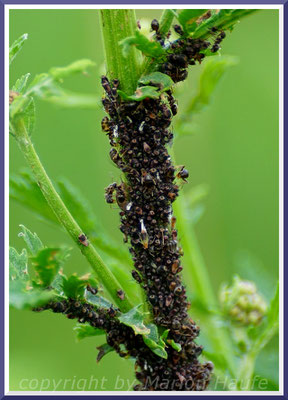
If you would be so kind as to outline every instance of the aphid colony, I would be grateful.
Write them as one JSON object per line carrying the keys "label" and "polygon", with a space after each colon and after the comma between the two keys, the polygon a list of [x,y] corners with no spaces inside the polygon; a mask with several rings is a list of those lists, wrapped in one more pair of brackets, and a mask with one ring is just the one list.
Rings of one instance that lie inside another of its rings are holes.
{"label": "aphid colony", "polygon": [[[134,388],[136,390],[204,390],[208,384],[210,373],[213,367],[212,363],[200,364],[197,359],[197,355],[201,352],[201,347],[196,345],[192,339],[198,334],[199,328],[196,326],[192,336],[186,332],[186,338],[179,335],[174,337],[181,343],[183,351],[179,353],[170,346],[166,348],[168,355],[168,360],[159,357],[152,352],[145,344],[141,335],[135,335],[134,331],[129,327],[120,323],[117,317],[119,310],[112,308],[108,309],[96,307],[81,300],[73,299],[58,301],[52,301],[43,307],[35,308],[34,311],[39,311],[50,310],[56,313],[61,313],[65,315],[70,319],[77,319],[79,323],[88,323],[93,327],[105,330],[107,343],[122,357],[131,357],[135,358],[135,362],[136,376],[141,383]],[[103,355],[100,349],[97,359],[98,362]],[[88,286],[87,290],[95,289]]]}
{"label": "aphid colony", "polygon": [[220,31],[215,27],[211,28],[210,33],[214,42],[212,45],[209,41],[202,39],[194,39],[185,36],[182,28],[178,25],[174,25],[174,31],[181,37],[171,43],[165,43],[165,40],[170,37],[170,31],[165,39],[159,32],[159,22],[154,19],[151,24],[152,31],[155,31],[155,40],[159,42],[167,51],[168,55],[166,61],[160,65],[160,70],[171,77],[175,83],[186,79],[188,74],[187,69],[189,65],[194,65],[198,62],[201,63],[205,56],[205,51],[209,49],[213,53],[217,52],[220,48],[220,44],[226,35],[224,31]]}
{"label": "aphid colony", "polygon": [[196,358],[202,353],[202,347],[195,344],[194,339],[199,335],[199,328],[187,315],[188,303],[184,287],[179,274],[182,269],[180,258],[181,251],[177,240],[176,219],[172,214],[172,204],[178,195],[179,183],[185,182],[190,175],[184,166],[174,167],[165,145],[172,141],[173,136],[169,128],[172,117],[178,112],[171,90],[157,99],[146,99],[140,102],[122,102],[117,94],[118,81],[109,82],[103,75],[102,82],[106,95],[103,99],[103,105],[110,118],[104,117],[102,121],[102,129],[108,135],[111,145],[110,158],[123,173],[123,181],[119,183],[114,182],[106,188],[105,197],[108,204],[116,203],[120,207],[121,229],[124,236],[124,242],[129,242],[135,268],[132,272],[132,276],[145,290],[157,325],[170,329],[169,336],[183,348],[179,353],[171,348],[168,349],[168,360],[163,360],[150,351],[137,349],[136,364],[140,370],[135,374],[141,384],[136,386],[135,390],[204,390],[208,384],[212,366],[211,362],[202,366]]}
{"label": "aphid colony", "polygon": [[[177,105],[170,90],[156,99],[147,98],[141,101],[122,102],[117,93],[119,80],[109,81],[104,75],[101,82],[105,92],[102,105],[109,116],[102,119],[102,128],[109,138],[111,146],[110,158],[123,173],[123,180],[119,183],[115,182],[108,186],[105,193],[106,201],[110,204],[117,203],[120,209],[121,224],[120,229],[124,236],[124,241],[129,243],[134,263],[133,277],[145,290],[156,324],[169,329],[169,337],[181,345],[180,353],[168,347],[168,359],[164,360],[141,347],[135,349],[137,367],[141,369],[135,373],[140,383],[134,390],[205,390],[210,378],[212,363],[201,365],[197,358],[203,349],[194,342],[199,333],[199,327],[187,316],[188,304],[185,289],[181,282],[180,273],[182,269],[180,258],[183,253],[178,244],[176,222],[172,212],[172,204],[178,195],[180,183],[186,182],[189,174],[185,166],[174,167],[166,147],[174,138],[169,128],[172,118],[177,112]],[[204,58],[204,50],[210,49],[212,53],[217,51],[226,33],[212,28],[210,34],[214,41],[213,45],[206,40],[187,38],[178,24],[173,28],[180,38],[168,45],[164,42],[170,36],[163,38],[159,30],[159,23],[154,19],[150,25],[155,34],[153,38],[168,50],[166,59],[159,63],[159,69],[170,76],[175,83],[187,78],[187,68]],[[190,387],[186,384],[193,379]],[[164,379],[169,384],[163,386]]]}

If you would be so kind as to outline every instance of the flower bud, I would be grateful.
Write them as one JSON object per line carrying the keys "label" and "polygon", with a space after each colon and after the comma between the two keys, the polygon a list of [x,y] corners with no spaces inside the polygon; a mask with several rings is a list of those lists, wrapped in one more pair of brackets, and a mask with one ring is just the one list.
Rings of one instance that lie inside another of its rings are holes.
{"label": "flower bud", "polygon": [[253,325],[257,325],[261,322],[267,311],[267,305],[262,295],[257,290],[257,288],[254,282],[242,280],[236,275],[231,286],[225,285],[221,288],[219,297],[223,312],[230,317],[231,321],[244,326]]}

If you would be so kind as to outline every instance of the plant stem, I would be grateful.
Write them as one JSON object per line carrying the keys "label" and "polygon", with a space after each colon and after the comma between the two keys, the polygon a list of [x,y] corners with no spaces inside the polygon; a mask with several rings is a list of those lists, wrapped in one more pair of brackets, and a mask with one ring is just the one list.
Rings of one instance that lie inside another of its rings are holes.
{"label": "plant stem", "polygon": [[238,374],[237,385],[237,390],[240,391],[249,391],[251,387],[252,379],[254,371],[257,354],[255,352],[251,351],[250,351],[242,357]]}
{"label": "plant stem", "polygon": [[[166,36],[169,30],[173,20],[174,16],[174,11],[177,11],[175,10],[167,9],[162,12],[159,23],[159,33],[161,33],[162,37]],[[153,58],[151,61],[151,58],[145,57],[143,62],[142,69],[142,74],[140,75],[145,75],[153,71],[157,64]]]}
{"label": "plant stem", "polygon": [[140,76],[141,53],[134,48],[132,48],[128,58],[124,58],[121,47],[119,44],[120,41],[135,34],[136,24],[135,10],[113,9],[114,10],[104,9],[100,11],[100,20],[102,28],[103,39],[107,69],[109,79],[119,79],[120,83],[120,87],[126,94],[133,94],[137,86],[137,82]]}
{"label": "plant stem", "polygon": [[20,148],[27,162],[31,169],[44,197],[59,220],[77,245],[81,252],[87,259],[102,284],[120,309],[121,311],[125,312],[134,307],[127,297],[122,301],[117,295],[117,290],[122,289],[115,277],[105,264],[91,243],[87,246],[84,246],[79,240],[79,235],[83,234],[83,232],[68,210],[55,189],[42,164],[37,154],[29,136],[26,130],[25,124],[22,118],[19,118],[15,125],[16,129],[15,137]]}
{"label": "plant stem", "polygon": [[171,25],[174,18],[174,12],[175,10],[165,9],[167,10],[164,10],[160,18],[159,25],[159,33],[163,36],[167,35]]}
{"label": "plant stem", "polygon": [[213,290],[208,272],[194,231],[192,225],[188,223],[188,218],[184,193],[182,193],[174,204],[173,208],[177,218],[177,226],[182,237],[181,241],[185,254],[185,262],[186,268],[183,269],[184,280],[194,289],[195,295],[201,302],[208,311],[203,317],[201,316],[205,330],[214,349],[217,353],[221,353],[222,357],[226,360],[230,372],[233,377],[235,374],[235,361],[233,355],[233,347],[227,331],[224,327],[219,326],[218,317],[209,312],[210,309],[213,312],[217,311],[218,305]]}

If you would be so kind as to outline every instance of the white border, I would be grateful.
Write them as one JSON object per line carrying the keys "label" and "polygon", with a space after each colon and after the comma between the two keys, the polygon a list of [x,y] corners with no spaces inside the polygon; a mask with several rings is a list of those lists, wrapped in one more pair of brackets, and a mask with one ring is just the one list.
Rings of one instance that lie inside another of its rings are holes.
{"label": "white border", "polygon": [[[284,5],[261,5],[257,4],[241,5],[236,4],[228,5],[215,4],[195,5],[182,4],[172,5],[168,4],[171,8],[182,9],[180,8],[193,9],[201,8],[210,9],[229,9],[233,8],[244,9],[279,9],[279,315],[279,391],[240,391],[229,391],[217,392],[213,391],[195,392],[175,392],[167,391],[159,392],[97,391],[88,391],[90,392],[78,391],[9,391],[9,280],[9,273],[5,272],[5,367],[4,390],[5,395],[19,395],[23,396],[48,395],[54,395],[73,396],[77,395],[90,396],[97,394],[104,396],[112,395],[125,396],[157,395],[158,396],[187,396],[200,395],[227,396],[233,395],[238,396],[248,395],[255,396],[278,396],[283,395],[284,386],[283,363],[283,351],[284,347],[283,338],[283,311],[284,260],[284,162],[283,158],[284,150],[284,67]],[[5,138],[8,138],[9,132],[9,107],[7,102],[9,91],[9,10],[14,9],[123,9],[163,9],[164,4],[156,5],[145,4],[141,5],[121,4],[112,5],[106,4],[88,5],[87,4],[79,5],[4,5],[5,20],[5,98]],[[5,263],[7,270],[9,265],[9,221],[9,140],[5,139],[5,180],[4,184],[5,190]]]}

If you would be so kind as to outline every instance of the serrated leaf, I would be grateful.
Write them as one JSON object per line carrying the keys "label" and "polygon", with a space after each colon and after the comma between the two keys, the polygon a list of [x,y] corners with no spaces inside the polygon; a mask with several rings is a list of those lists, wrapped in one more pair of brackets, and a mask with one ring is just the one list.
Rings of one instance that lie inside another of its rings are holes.
{"label": "serrated leaf", "polygon": [[154,72],[139,79],[138,83],[144,85],[149,85],[151,84],[158,87],[161,91],[165,91],[170,89],[173,85],[174,83],[170,76],[160,72]]}
{"label": "serrated leaf", "polygon": [[18,280],[13,280],[9,282],[9,301],[11,306],[17,309],[30,309],[34,307],[38,307],[43,305],[50,301],[54,297],[54,293],[37,289],[27,290],[27,287],[24,281]]}
{"label": "serrated leaf", "polygon": [[98,295],[99,294],[93,295],[90,291],[86,290],[85,289],[84,297],[88,303],[92,304],[97,307],[102,308],[110,309],[112,307],[113,309],[113,304],[108,300],[103,297]]}
{"label": "serrated leaf", "polygon": [[60,248],[46,248],[39,251],[35,257],[31,258],[32,262],[38,278],[36,281],[37,285],[38,285],[44,288],[48,287],[52,282],[56,276],[60,268],[61,263],[59,259]]}
{"label": "serrated leaf", "polygon": [[62,278],[62,288],[64,293],[68,298],[75,299],[80,298],[84,298],[84,293],[86,285],[87,287],[88,282],[86,278],[82,279],[77,276],[76,274],[72,274],[72,275],[67,278],[67,277],[63,275]]}
{"label": "serrated leaf", "polygon": [[102,345],[97,347],[97,348],[99,351],[98,355],[97,356],[97,363],[100,362],[100,361],[104,356],[113,351],[114,351],[113,347],[110,346],[106,343]]}
{"label": "serrated leaf", "polygon": [[196,22],[197,20],[200,16],[208,11],[207,9],[186,9],[181,11],[178,15],[178,19],[185,33],[192,33],[197,27],[198,26]]}
{"label": "serrated leaf", "polygon": [[143,313],[139,311],[139,309],[142,305],[141,304],[126,312],[128,313],[122,314],[118,317],[119,321],[126,325],[130,327],[134,330],[135,334],[147,335],[150,333],[150,329],[145,326],[143,320],[144,322],[144,317]]}
{"label": "serrated leaf", "polygon": [[167,359],[168,357],[167,353],[165,349],[165,344],[163,340],[162,339],[159,343],[159,338],[157,326],[154,324],[150,324],[147,326],[150,330],[149,334],[143,336],[143,340],[146,345],[150,348],[153,353],[162,358]]}
{"label": "serrated leaf", "polygon": [[135,36],[133,36],[126,38],[119,43],[122,48],[123,54],[126,58],[128,56],[131,50],[131,47],[134,46],[139,50],[146,56],[149,57],[156,58],[160,57],[165,54],[165,51],[159,43],[155,41],[151,41],[144,35],[138,30],[136,31],[135,32]]}
{"label": "serrated leaf", "polygon": [[87,324],[77,324],[75,328],[73,329],[76,333],[76,336],[78,340],[81,340],[88,337],[103,335],[106,332],[98,328],[95,328]]}
{"label": "serrated leaf", "polygon": [[18,53],[22,48],[24,44],[24,42],[28,39],[28,35],[29,34],[25,33],[16,40],[13,43],[9,48],[9,65],[10,65]]}
{"label": "serrated leaf", "polygon": [[18,252],[13,247],[9,247],[9,276],[11,280],[18,280],[18,279],[27,281],[28,279],[29,281],[28,268],[27,270],[28,264],[28,257],[26,249],[23,249],[21,253],[19,255]]}
{"label": "serrated leaf", "polygon": [[35,256],[38,252],[44,248],[44,247],[41,241],[36,233],[33,234],[30,230],[23,225],[19,225],[23,231],[18,234],[18,236],[23,238],[26,244],[31,255]]}
{"label": "serrated leaf", "polygon": [[88,68],[93,67],[97,64],[88,59],[80,59],[64,67],[55,67],[50,69],[49,74],[53,76],[54,78],[58,79],[62,79],[68,76],[75,75],[73,74],[80,73],[84,73],[86,72]]}
{"label": "serrated leaf", "polygon": [[18,79],[17,80],[12,88],[12,91],[19,92],[17,93],[22,93],[26,86],[28,80],[31,74],[29,72]]}

